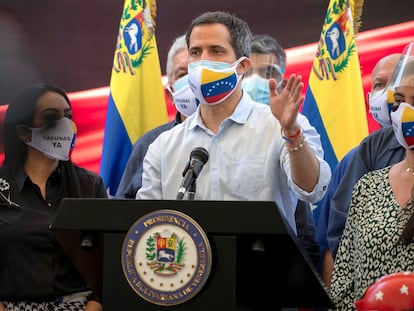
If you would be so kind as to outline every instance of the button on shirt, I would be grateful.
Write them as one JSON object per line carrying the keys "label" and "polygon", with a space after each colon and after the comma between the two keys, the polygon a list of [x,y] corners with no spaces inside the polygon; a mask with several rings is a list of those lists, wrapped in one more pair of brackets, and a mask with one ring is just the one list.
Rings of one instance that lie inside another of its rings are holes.
{"label": "button on shirt", "polygon": [[254,201],[274,201],[292,228],[296,232],[294,212],[298,198],[308,202],[317,202],[323,197],[331,175],[330,167],[324,159],[319,135],[304,115],[299,114],[298,121],[303,131],[307,144],[311,147],[319,161],[320,171],[318,183],[310,194],[300,188],[291,180],[289,156],[282,138],[280,123],[271,112],[269,106],[255,102],[244,92],[243,96],[232,115],[222,122],[217,135],[204,126],[198,111],[172,129],[161,134],[150,146],[144,160],[144,170],[142,180],[142,188],[137,192],[136,199],[157,199],[174,200],[183,178],[183,171],[188,162],[191,151],[196,147],[203,147],[209,152],[209,159],[201,171],[197,179],[195,200]]}

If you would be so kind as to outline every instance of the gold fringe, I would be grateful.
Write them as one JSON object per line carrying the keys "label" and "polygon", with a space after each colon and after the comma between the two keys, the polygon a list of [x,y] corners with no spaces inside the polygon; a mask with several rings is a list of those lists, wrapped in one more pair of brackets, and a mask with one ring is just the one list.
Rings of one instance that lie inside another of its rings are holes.
{"label": "gold fringe", "polygon": [[355,35],[358,33],[362,23],[362,14],[364,1],[362,0],[351,0],[349,1],[354,3],[353,4],[351,7],[351,9],[353,17],[354,31]]}

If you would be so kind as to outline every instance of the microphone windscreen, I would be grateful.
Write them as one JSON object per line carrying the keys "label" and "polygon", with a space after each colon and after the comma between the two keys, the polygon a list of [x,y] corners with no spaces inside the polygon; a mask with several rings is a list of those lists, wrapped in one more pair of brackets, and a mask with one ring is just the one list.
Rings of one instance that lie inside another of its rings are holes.
{"label": "microphone windscreen", "polygon": [[190,154],[190,159],[195,158],[199,159],[199,160],[205,164],[208,161],[209,157],[208,151],[205,148],[201,147],[197,147],[193,149]]}

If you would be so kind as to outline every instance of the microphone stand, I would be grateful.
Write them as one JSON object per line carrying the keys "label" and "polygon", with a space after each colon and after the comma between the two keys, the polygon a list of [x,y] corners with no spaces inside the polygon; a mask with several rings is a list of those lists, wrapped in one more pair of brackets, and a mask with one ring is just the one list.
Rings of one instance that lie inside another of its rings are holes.
{"label": "microphone stand", "polygon": [[190,186],[188,192],[188,200],[194,200],[196,191],[196,179],[194,179],[194,180]]}
{"label": "microphone stand", "polygon": [[201,147],[197,147],[192,150],[190,154],[190,160],[187,164],[185,168],[183,173],[183,177],[184,177],[177,193],[176,200],[182,200],[186,192],[188,192],[188,199],[193,201],[195,196],[196,190],[196,180],[201,170],[205,164],[208,160],[208,151]]}
{"label": "microphone stand", "polygon": [[[188,195],[188,200],[194,200],[196,191],[196,179],[194,179],[189,187],[187,191]],[[184,196],[184,192],[179,192],[176,199],[179,200],[183,200]]]}

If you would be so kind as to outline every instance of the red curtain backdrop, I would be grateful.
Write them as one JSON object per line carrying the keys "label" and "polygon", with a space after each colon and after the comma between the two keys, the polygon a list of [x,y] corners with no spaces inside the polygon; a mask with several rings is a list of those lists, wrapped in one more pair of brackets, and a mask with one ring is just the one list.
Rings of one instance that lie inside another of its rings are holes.
{"label": "red curtain backdrop", "polygon": [[[73,162],[89,170],[99,173],[105,122],[109,92],[109,86],[101,88],[71,93],[68,94],[72,104],[74,119],[78,128],[78,132],[75,149],[72,154],[72,158]],[[359,33],[357,37],[357,48],[360,60],[362,77],[365,93],[370,90],[370,74],[377,60],[386,55],[392,53],[400,53],[408,43],[414,41],[414,21],[395,25]],[[286,78],[292,73],[302,75],[306,90],[309,75],[316,48],[316,43],[306,45],[297,47],[286,50],[287,54],[287,67]],[[171,121],[175,116],[175,107],[173,106],[166,93],[168,117]],[[380,126],[375,122],[367,111],[370,132],[375,131]],[[2,128],[6,106],[0,106],[0,128]],[[4,160],[2,151],[0,154],[0,161]],[[335,105],[335,98],[332,98],[332,105]]]}

